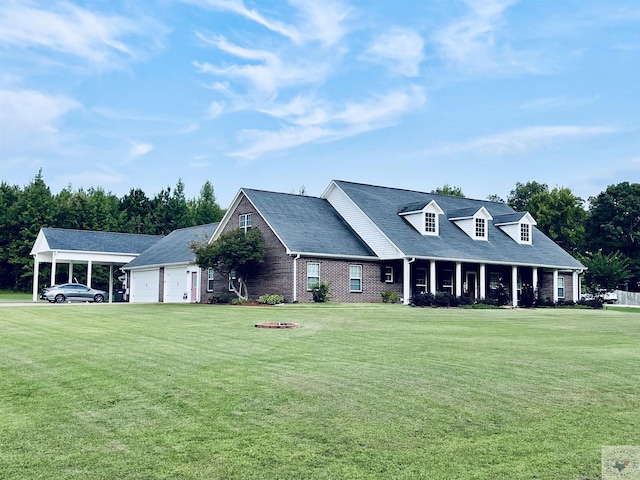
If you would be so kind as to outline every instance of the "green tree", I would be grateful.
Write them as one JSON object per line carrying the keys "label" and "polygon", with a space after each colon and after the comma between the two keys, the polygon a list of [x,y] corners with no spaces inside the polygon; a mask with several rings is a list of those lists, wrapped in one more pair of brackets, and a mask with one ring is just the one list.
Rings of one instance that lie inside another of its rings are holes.
{"label": "green tree", "polygon": [[129,192],[121,198],[119,203],[120,219],[119,221],[122,231],[126,233],[143,234],[154,234],[155,230],[152,217],[152,203],[143,190],[137,188],[132,188]]}
{"label": "green tree", "polygon": [[624,255],[619,252],[604,254],[600,251],[593,254],[586,255],[581,258],[582,263],[587,267],[584,276],[584,285],[587,292],[602,300],[605,294],[623,286],[629,279],[631,275],[629,268],[629,261]]}
{"label": "green tree", "polygon": [[17,269],[10,263],[10,247],[15,239],[19,237],[19,226],[17,210],[16,206],[19,198],[22,194],[21,189],[17,186],[12,186],[3,181],[0,185],[0,289],[15,288],[18,283]]}
{"label": "green tree", "polygon": [[207,180],[201,188],[199,197],[191,201],[189,205],[193,225],[200,225],[212,223],[220,221],[224,215],[224,211],[216,201],[213,185]]}
{"label": "green tree", "polygon": [[489,194],[486,199],[489,201],[497,203],[506,203],[504,199],[497,194]]}
{"label": "green tree", "polygon": [[15,208],[17,224],[17,235],[11,242],[8,249],[9,255],[9,263],[12,267],[12,275],[15,280],[14,288],[21,290],[29,290],[33,277],[33,261],[30,252],[41,228],[54,226],[57,215],[54,206],[53,197],[49,188],[45,183],[40,170],[34,178],[25,188],[15,204]]}
{"label": "green tree", "polygon": [[535,182],[528,182],[524,184],[518,182],[515,189],[511,191],[507,199],[508,204],[517,211],[528,211],[536,220],[538,229],[568,251],[574,253],[583,252],[585,244],[585,224],[587,213],[583,206],[584,201],[572,193],[570,189],[562,187],[556,187],[550,192],[547,185]]}
{"label": "green tree", "polygon": [[452,186],[446,183],[441,187],[437,188],[431,191],[431,193],[459,197],[466,197],[459,186]]}
{"label": "green tree", "polygon": [[623,182],[618,184],[609,186],[596,197],[590,199],[590,205],[586,226],[587,246],[590,251],[602,250],[606,254],[618,251],[628,259],[630,272],[629,289],[640,291],[640,183]]}
{"label": "green tree", "polygon": [[213,268],[220,273],[228,275],[230,280],[229,284],[240,300],[245,300],[249,298],[247,286],[247,281],[257,272],[264,260],[264,241],[259,229],[253,229],[245,233],[242,229],[235,229],[220,235],[215,241],[205,245],[191,245],[196,257],[195,261],[198,266],[204,269]]}
{"label": "green tree", "polygon": [[533,210],[536,207],[532,205],[537,196],[548,194],[549,190],[548,185],[533,181],[525,183],[517,182],[515,187],[507,197],[507,204],[517,211],[522,212],[527,211],[535,217]]}

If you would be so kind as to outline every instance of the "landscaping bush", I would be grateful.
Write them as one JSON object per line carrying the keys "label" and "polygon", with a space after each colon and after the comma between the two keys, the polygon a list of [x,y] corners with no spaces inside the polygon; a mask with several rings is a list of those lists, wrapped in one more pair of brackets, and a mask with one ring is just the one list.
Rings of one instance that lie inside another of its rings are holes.
{"label": "landscaping bush", "polygon": [[236,296],[225,292],[220,295],[211,297],[209,300],[210,305],[211,304],[230,304],[235,297],[236,299]]}
{"label": "landscaping bush", "polygon": [[536,302],[535,293],[533,287],[530,285],[524,285],[521,292],[520,301],[520,307],[527,308],[533,308]]}
{"label": "landscaping bush", "polygon": [[466,296],[459,296],[461,297],[456,297],[455,302],[458,304],[456,305],[462,307],[471,305],[473,303],[470,297]]}
{"label": "landscaping bush", "polygon": [[261,296],[260,296],[257,301],[261,304],[274,305],[284,303],[284,297],[283,295],[275,294],[266,294]]}
{"label": "landscaping bush", "polygon": [[383,303],[396,303],[400,300],[400,296],[399,293],[387,290],[382,292],[381,293]]}
{"label": "landscaping bush", "polygon": [[320,303],[324,302],[328,302],[329,292],[329,283],[321,281],[318,286],[312,289],[312,294],[314,302],[318,302]]}
{"label": "landscaping bush", "polygon": [[434,299],[434,306],[439,307],[444,307],[457,306],[457,304],[451,304],[455,302],[455,297],[449,293],[441,291],[436,293]]}
{"label": "landscaping bush", "polygon": [[417,306],[421,307],[428,306],[432,306],[434,303],[434,295],[430,293],[423,293],[417,294],[411,297],[410,302],[411,306]]}

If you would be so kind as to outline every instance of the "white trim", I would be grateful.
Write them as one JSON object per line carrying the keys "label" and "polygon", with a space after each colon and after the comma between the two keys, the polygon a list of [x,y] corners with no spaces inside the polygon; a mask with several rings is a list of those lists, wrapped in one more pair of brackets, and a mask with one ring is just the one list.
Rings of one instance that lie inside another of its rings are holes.
{"label": "white trim", "polygon": [[287,251],[286,253],[291,256],[296,255],[307,257],[328,258],[332,259],[349,260],[367,261],[374,262],[378,262],[384,260],[378,257],[368,256],[362,256],[344,255],[323,253],[311,252],[295,252]]}
{"label": "white trim", "polygon": [[[363,265],[361,264],[349,264],[349,293],[361,293],[363,290]],[[357,290],[352,289],[351,286],[351,281],[353,280],[359,280],[360,284],[360,288]],[[352,275],[351,271],[352,267],[359,267],[360,272],[360,276],[358,277],[352,276]]]}

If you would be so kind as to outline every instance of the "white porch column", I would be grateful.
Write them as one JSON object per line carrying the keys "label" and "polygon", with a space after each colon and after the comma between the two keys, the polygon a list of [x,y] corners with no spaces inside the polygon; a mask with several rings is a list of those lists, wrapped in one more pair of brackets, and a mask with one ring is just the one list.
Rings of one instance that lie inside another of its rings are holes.
{"label": "white porch column", "polygon": [[91,284],[92,266],[92,261],[90,260],[88,261],[87,270],[87,285],[90,289],[91,288]]}
{"label": "white porch column", "polygon": [[113,292],[113,266],[111,263],[109,270],[109,297],[108,302],[112,304]]}
{"label": "white porch column", "polygon": [[411,278],[410,274],[411,264],[414,261],[407,258],[403,258],[403,304],[408,305],[410,301],[411,291]]}
{"label": "white porch column", "polygon": [[34,267],[33,290],[33,297],[32,299],[34,303],[37,303],[38,299],[39,273],[39,263],[40,263],[38,254],[34,254]]}
{"label": "white porch column", "polygon": [[55,280],[56,275],[57,263],[56,259],[57,255],[57,252],[53,251],[55,252],[52,252],[52,261],[50,279],[50,285],[55,285],[56,283],[56,278]]}
{"label": "white porch column", "polygon": [[455,296],[457,296],[458,297],[462,295],[462,263],[460,262],[456,262],[455,269]]}
{"label": "white porch column", "polygon": [[579,275],[577,271],[574,270],[572,273],[572,278],[573,296],[572,300],[577,303],[580,299],[579,279]]}
{"label": "white porch column", "polygon": [[481,300],[486,298],[486,265],[484,264],[480,264],[479,273],[480,278],[479,281],[480,293],[479,295]]}
{"label": "white porch column", "polygon": [[511,289],[512,305],[514,308],[518,306],[518,300],[517,285],[518,267],[516,266],[512,266],[512,275]]}
{"label": "white porch column", "polygon": [[536,267],[532,267],[532,286],[534,294],[537,300],[538,290],[538,286],[539,282],[538,275],[538,268]]}
{"label": "white porch column", "polygon": [[435,259],[430,261],[429,283],[429,291],[430,293],[435,295],[437,290],[436,275],[436,263]]}
{"label": "white porch column", "polygon": [[553,269],[553,302],[556,303],[558,302],[558,270]]}
{"label": "white porch column", "polygon": [[68,283],[72,283],[73,281],[73,271],[74,265],[71,261],[68,265],[69,270],[68,271]]}

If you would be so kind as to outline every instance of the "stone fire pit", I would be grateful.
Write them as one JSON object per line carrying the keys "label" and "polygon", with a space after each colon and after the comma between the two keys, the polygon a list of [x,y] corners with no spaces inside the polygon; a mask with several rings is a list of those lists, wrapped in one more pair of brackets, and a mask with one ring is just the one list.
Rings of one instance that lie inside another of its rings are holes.
{"label": "stone fire pit", "polygon": [[264,323],[259,323],[255,324],[255,327],[260,328],[277,328],[281,329],[292,328],[299,328],[299,324],[291,322],[266,322]]}

